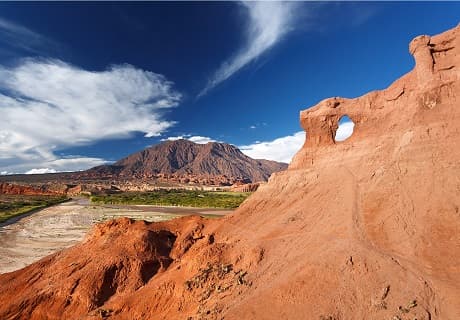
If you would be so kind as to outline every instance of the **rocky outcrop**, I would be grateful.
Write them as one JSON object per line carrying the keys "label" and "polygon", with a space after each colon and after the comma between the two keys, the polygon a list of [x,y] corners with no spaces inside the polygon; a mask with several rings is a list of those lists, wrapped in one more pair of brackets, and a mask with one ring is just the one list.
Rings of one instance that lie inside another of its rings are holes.
{"label": "rocky outcrop", "polygon": [[[159,224],[149,224],[124,220],[107,223],[97,227],[85,242],[44,259],[22,270],[0,276],[0,319],[92,319],[95,315],[112,319],[402,319],[460,319],[460,196],[459,99],[460,31],[458,27],[437,36],[416,38],[409,48],[416,61],[416,68],[384,90],[372,92],[357,99],[331,98],[301,113],[301,123],[307,133],[306,142],[286,171],[276,173],[233,214],[220,220],[206,220],[190,217]],[[338,121],[346,113],[355,122],[354,135],[342,142],[333,141]]]}
{"label": "rocky outcrop", "polygon": [[[23,306],[22,313],[27,318],[48,319],[52,318],[69,319],[78,318],[78,314],[88,314],[92,316],[106,316],[111,314],[110,309],[100,308],[113,296],[133,293],[142,289],[149,280],[156,275],[160,275],[166,271],[175,259],[180,259],[184,246],[191,245],[192,237],[200,227],[200,218],[192,218],[182,222],[180,229],[182,235],[178,235],[178,230],[174,224],[167,225],[174,233],[168,230],[161,224],[152,224],[144,222],[137,222],[124,218],[101,225],[96,226],[89,237],[83,243],[72,248],[65,254],[58,253],[38,262],[40,268],[27,267],[28,272],[19,277],[13,274],[7,275],[0,290],[3,294],[14,294],[13,287],[15,283],[26,281],[30,287],[26,289],[44,287],[24,300],[19,299],[6,308],[14,313],[15,308]],[[46,285],[50,279],[43,276],[43,271],[50,267],[56,268],[51,285]],[[55,301],[51,304],[35,302],[44,302],[51,299]],[[79,255],[79,259],[72,259],[74,255]],[[65,281],[64,287],[59,286]]]}
{"label": "rocky outcrop", "polygon": [[262,183],[251,183],[249,184],[239,184],[233,185],[230,189],[231,191],[236,192],[253,192],[257,191],[257,190],[261,184]]}
{"label": "rocky outcrop", "polygon": [[62,194],[62,193],[55,191],[51,191],[46,188],[42,187],[37,187],[22,185],[18,185],[6,183],[0,183],[0,194],[11,195],[57,195]]}
{"label": "rocky outcrop", "polygon": [[0,184],[0,194],[11,195],[62,195],[75,196],[81,194],[84,190],[83,186],[79,185],[71,185],[59,183],[59,182],[43,184],[15,184],[5,182]]}
{"label": "rocky outcrop", "polygon": [[79,185],[67,185],[66,192],[67,195],[72,196],[78,195],[85,191],[84,190],[83,186]]}
{"label": "rocky outcrop", "polygon": [[160,182],[187,183],[206,185],[219,185],[228,186],[238,182],[250,182],[267,181],[272,173],[286,169],[287,164],[266,160],[255,160],[245,155],[235,146],[223,143],[212,142],[205,144],[197,144],[187,140],[178,140],[174,141],[167,141],[131,155],[118,161],[112,165],[99,166],[83,172],[72,174],[75,179],[99,179],[103,178],[120,179],[133,179],[156,180]]}

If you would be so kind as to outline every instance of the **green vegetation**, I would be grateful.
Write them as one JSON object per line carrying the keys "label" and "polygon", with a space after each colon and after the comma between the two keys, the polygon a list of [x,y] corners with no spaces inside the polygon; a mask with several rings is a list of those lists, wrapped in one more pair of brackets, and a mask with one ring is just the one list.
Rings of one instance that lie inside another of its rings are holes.
{"label": "green vegetation", "polygon": [[175,206],[207,208],[229,208],[227,209],[237,208],[251,193],[229,192],[203,191],[198,191],[178,189],[170,190],[161,189],[153,192],[129,192],[104,195],[95,195],[91,197],[91,202],[99,204],[117,204],[140,205]]}
{"label": "green vegetation", "polygon": [[37,196],[15,195],[0,195],[0,223],[4,222],[9,219],[13,217],[25,214],[35,210],[40,209],[56,204],[63,202],[69,199],[64,196]]}

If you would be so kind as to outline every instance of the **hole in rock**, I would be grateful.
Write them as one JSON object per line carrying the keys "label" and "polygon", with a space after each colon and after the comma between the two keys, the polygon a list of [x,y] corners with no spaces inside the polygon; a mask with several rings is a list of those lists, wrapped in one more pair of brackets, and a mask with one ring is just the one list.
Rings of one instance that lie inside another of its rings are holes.
{"label": "hole in rock", "polygon": [[345,115],[340,118],[338,125],[338,128],[336,132],[334,140],[337,142],[343,141],[349,138],[353,133],[354,127],[354,123],[351,119],[351,118],[346,115]]}

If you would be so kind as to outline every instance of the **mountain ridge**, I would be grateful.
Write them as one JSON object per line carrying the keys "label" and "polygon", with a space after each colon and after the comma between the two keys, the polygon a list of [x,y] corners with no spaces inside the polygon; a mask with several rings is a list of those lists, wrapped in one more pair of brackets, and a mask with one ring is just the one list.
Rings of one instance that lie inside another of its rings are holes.
{"label": "mountain ridge", "polygon": [[98,166],[74,175],[81,177],[102,177],[106,176],[124,178],[141,178],[145,179],[154,178],[178,179],[184,181],[213,179],[224,185],[230,185],[236,182],[243,182],[248,183],[252,182],[267,181],[272,173],[286,169],[288,164],[262,159],[253,159],[243,154],[237,147],[230,144],[215,142],[209,142],[205,144],[199,144],[183,139],[167,141],[134,153],[117,161],[113,164]]}

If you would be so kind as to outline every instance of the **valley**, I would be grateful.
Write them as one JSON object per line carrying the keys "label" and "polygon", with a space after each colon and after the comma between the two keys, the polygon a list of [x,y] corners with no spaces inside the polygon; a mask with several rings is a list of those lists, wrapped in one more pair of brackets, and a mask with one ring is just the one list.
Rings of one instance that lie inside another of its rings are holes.
{"label": "valley", "polygon": [[48,255],[73,245],[83,240],[86,234],[94,224],[122,217],[153,222],[164,221],[188,215],[198,215],[212,219],[219,218],[232,212],[232,210],[226,209],[194,208],[164,207],[145,205],[94,205],[86,198],[76,198],[69,201],[30,214],[17,217],[0,224],[0,274],[17,270],[26,266]]}
{"label": "valley", "polygon": [[122,204],[145,205],[170,206],[206,208],[212,208],[235,209],[251,194],[248,192],[226,192],[204,191],[173,189],[171,190],[161,189],[153,192],[129,192],[101,195],[95,195],[90,197],[92,203],[101,204]]}
{"label": "valley", "polygon": [[65,196],[34,195],[10,195],[0,194],[0,223],[2,223],[19,216],[32,213],[37,210],[38,210],[60,203],[67,201],[69,199]]}

